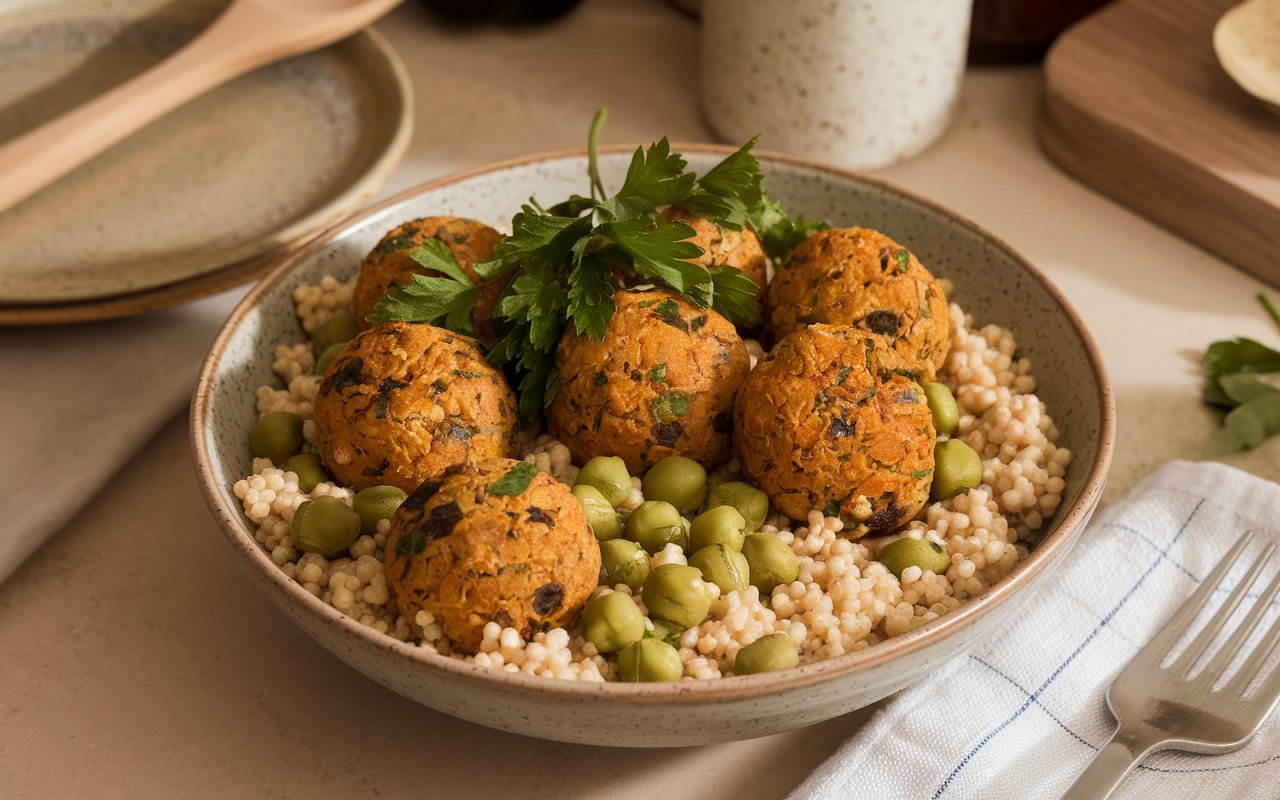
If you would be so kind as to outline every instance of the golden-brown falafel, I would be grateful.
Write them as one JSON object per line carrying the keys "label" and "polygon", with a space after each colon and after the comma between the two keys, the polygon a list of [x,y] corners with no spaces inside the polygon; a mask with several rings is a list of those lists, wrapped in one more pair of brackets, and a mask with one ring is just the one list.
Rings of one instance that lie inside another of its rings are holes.
{"label": "golden-brown falafel", "polygon": [[[428,239],[434,238],[446,245],[470,279],[477,280],[474,264],[487,258],[502,237],[498,231],[478,221],[454,216],[435,216],[408,221],[387,232],[363,261],[354,290],[353,301],[354,313],[362,328],[370,325],[367,318],[392,287],[410,284],[414,275],[439,276],[437,272],[424,267],[412,259],[409,253]],[[493,309],[507,281],[500,280],[484,284],[472,312],[472,318],[480,338],[484,343],[492,343],[496,338],[492,322]]]}
{"label": "golden-brown falafel", "polygon": [[670,290],[621,291],[614,295],[615,311],[601,340],[588,339],[571,328],[562,338],[555,358],[562,385],[546,413],[550,432],[568,446],[576,464],[598,455],[622,456],[633,475],[672,454],[689,457],[710,468],[726,461],[731,455],[733,399],[749,368],[749,355],[733,325],[712,310],[697,308]]}
{"label": "golden-brown falafel", "polygon": [[928,502],[936,437],[930,412],[920,386],[902,375],[880,376],[873,341],[857,328],[816,324],[785,338],[750,374],[739,392],[735,412],[735,445],[745,478],[768,494],[775,508],[793,519],[804,520],[812,509],[846,520],[845,536],[888,533],[913,517]]}
{"label": "golden-brown falafel", "polygon": [[512,455],[517,425],[515,397],[501,373],[487,362],[476,340],[427,324],[394,322],[375,325],[357,335],[331,363],[314,401],[314,419],[320,457],[336,479],[358,490],[381,483],[412,491],[423,481],[465,460]]}
{"label": "golden-brown falafel", "polygon": [[488,621],[517,629],[527,639],[534,631],[571,626],[597,584],[601,562],[599,548],[578,502],[568,487],[528,464],[507,459],[491,459],[419,486],[402,504],[392,518],[385,550],[386,572],[402,616],[412,621],[422,609],[434,615],[451,641],[472,654],[479,648]]}
{"label": "golden-brown falafel", "polygon": [[741,271],[757,285],[755,308],[757,313],[763,315],[765,293],[768,280],[768,260],[758,235],[749,228],[734,230],[709,219],[691,214],[677,207],[669,207],[661,213],[665,220],[680,220],[693,228],[695,235],[689,240],[703,249],[703,255],[694,262],[709,269],[718,266],[728,266]]}
{"label": "golden-brown falafel", "polygon": [[871,334],[877,345],[883,370],[912,376],[923,382],[932,381],[945,360],[951,339],[947,306],[938,282],[912,253],[884,234],[866,228],[843,228],[818,232],[796,247],[778,269],[768,290],[764,341],[768,347],[812,322],[856,326]]}

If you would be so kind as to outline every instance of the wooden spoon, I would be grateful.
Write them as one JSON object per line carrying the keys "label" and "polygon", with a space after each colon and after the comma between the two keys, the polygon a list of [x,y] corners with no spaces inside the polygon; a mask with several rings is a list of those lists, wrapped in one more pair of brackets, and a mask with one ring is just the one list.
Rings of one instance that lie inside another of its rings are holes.
{"label": "wooden spoon", "polygon": [[131,80],[0,147],[0,212],[4,211],[175,108],[213,88],[267,64],[331,44],[365,28],[395,6],[401,0],[235,0],[204,32],[170,57]]}

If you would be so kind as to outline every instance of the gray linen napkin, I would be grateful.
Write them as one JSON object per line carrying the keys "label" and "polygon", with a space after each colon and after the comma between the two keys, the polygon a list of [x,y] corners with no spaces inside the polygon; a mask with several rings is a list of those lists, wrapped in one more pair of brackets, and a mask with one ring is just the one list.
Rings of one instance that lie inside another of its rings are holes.
{"label": "gray linen napkin", "polygon": [[0,330],[0,484],[6,487],[5,523],[0,528],[0,583],[9,577],[31,553],[65,525],[164,424],[187,407],[199,366],[215,334],[245,290],[238,288],[191,304],[130,319],[51,327]]}

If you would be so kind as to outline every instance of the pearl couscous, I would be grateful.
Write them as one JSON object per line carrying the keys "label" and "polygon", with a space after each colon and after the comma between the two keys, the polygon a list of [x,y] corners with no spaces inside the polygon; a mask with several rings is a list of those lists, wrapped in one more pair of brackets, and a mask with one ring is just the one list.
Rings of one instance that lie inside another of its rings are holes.
{"label": "pearl couscous", "polygon": [[[704,620],[682,631],[650,617],[641,593],[623,584],[595,589],[593,597],[617,591],[634,601],[649,634],[676,647],[686,680],[732,675],[738,651],[769,634],[783,634],[794,644],[801,664],[860,650],[914,629],[954,609],[997,583],[1023,558],[1061,502],[1071,452],[1057,445],[1058,430],[1036,392],[1029,359],[1019,356],[1013,333],[996,325],[977,326],[956,303],[949,304],[950,350],[936,378],[952,391],[959,414],[952,437],[964,442],[981,457],[981,484],[950,499],[930,502],[912,521],[889,537],[845,538],[846,521],[813,509],[799,525],[775,513],[766,519],[760,531],[775,536],[793,552],[798,566],[795,579],[762,592],[755,586],[724,592],[709,582],[710,608]],[[326,495],[352,506],[354,492],[329,480],[303,491],[304,477],[265,458],[254,458],[251,473],[233,486],[260,546],[286,575],[318,598],[354,620],[395,639],[431,649],[441,657],[466,660],[491,669],[565,679],[603,681],[619,679],[618,660],[602,654],[584,635],[582,624],[524,635],[493,620],[484,625],[476,653],[463,652],[446,637],[440,619],[423,609],[410,620],[400,613],[385,568],[390,519],[362,532],[342,555],[330,558],[296,548],[290,531],[295,513],[304,502]],[[287,410],[301,418],[302,453],[316,453],[318,446],[313,416],[321,378],[314,374],[318,356],[310,342],[277,345],[271,367],[279,381],[258,388],[258,414]],[[354,283],[327,276],[317,284],[296,289],[293,298],[301,330],[310,335],[351,307]],[[579,472],[565,443],[545,435],[521,435],[519,457],[561,482],[572,486]],[[905,536],[934,543],[951,563],[935,573],[912,564],[896,575],[877,558],[890,543]],[[615,508],[625,521],[646,500],[640,478],[634,477]],[[669,542],[649,557],[649,568],[689,563],[679,544]],[[766,355],[757,340],[744,341],[752,370]],[[725,471],[737,472],[736,459]]]}

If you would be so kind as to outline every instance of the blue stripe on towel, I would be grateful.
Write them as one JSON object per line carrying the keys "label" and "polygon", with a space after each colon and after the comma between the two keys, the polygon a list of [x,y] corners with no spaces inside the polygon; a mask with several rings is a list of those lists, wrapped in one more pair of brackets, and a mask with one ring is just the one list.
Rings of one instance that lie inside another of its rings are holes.
{"label": "blue stripe on towel", "polygon": [[1161,563],[1166,560],[1168,552],[1180,539],[1205,501],[1201,499],[1194,507],[1172,539],[1158,554],[1143,573],[1119,601],[1072,652],[1053,672],[1021,705],[1013,714],[987,733],[951,771],[932,796],[934,800],[941,797],[968,763],[996,736],[1034,704],[1038,703],[1038,697],[1043,693],[1126,604]]}

